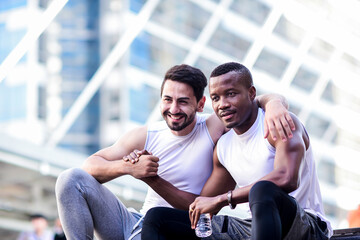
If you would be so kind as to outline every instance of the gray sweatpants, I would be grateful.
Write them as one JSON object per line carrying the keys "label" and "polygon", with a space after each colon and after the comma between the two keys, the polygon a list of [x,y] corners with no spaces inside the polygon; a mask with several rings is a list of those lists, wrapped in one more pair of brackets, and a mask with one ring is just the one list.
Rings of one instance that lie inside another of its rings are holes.
{"label": "gray sweatpants", "polygon": [[[251,240],[251,229],[252,219],[243,219],[221,215],[215,215],[212,219],[213,234],[206,238],[202,238],[205,240],[234,240],[232,239]],[[328,229],[322,230],[318,224],[321,220],[314,215],[305,212],[296,202],[297,206],[297,210],[295,218],[293,223],[289,231],[283,240],[303,239],[312,240],[325,240],[329,239],[327,235],[328,235]]]}
{"label": "gray sweatpants", "polygon": [[103,185],[90,175],[81,169],[77,168],[73,168],[65,171],[59,175],[56,184],[56,194],[59,216],[63,226],[67,239],[75,239],[79,240],[84,239],[93,239],[94,231],[97,239],[117,239],[115,240],[141,239],[140,234],[135,234],[141,230],[142,215],[135,212],[130,212],[120,200]]}

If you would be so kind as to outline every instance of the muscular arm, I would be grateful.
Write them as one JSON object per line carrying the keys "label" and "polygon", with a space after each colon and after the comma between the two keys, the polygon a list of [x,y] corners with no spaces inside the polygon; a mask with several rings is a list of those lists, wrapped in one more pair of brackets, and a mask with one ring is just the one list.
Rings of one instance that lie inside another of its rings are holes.
{"label": "muscular arm", "polygon": [[[111,146],[100,150],[86,159],[82,167],[86,171],[99,181],[100,183],[104,183],[120,176],[127,174],[131,175],[138,178],[142,176],[147,176],[145,171],[151,171],[148,167],[156,167],[157,162],[154,166],[151,161],[145,161],[140,164],[133,164],[122,160],[123,156],[127,155],[135,149],[140,149],[144,148],[146,137],[146,127],[141,127],[130,131],[124,135],[115,143]],[[156,175],[153,171],[150,176]]]}
{"label": "muscular arm", "polygon": [[[296,126],[296,129],[293,133],[293,138],[290,140],[285,142],[278,139],[275,142],[272,138],[268,137],[268,141],[276,148],[274,163],[274,169],[268,174],[258,180],[265,180],[270,181],[274,183],[284,190],[285,192],[289,193],[297,189],[298,185],[298,176],[300,165],[303,160],[305,156],[306,149],[308,146],[309,141],[308,137],[305,132],[303,127],[295,115],[292,115],[292,117]],[[238,189],[233,192],[233,199],[234,203],[240,203],[244,202],[244,197],[248,195],[251,188],[256,182],[248,186]]]}
{"label": "muscular arm", "polygon": [[154,177],[152,177],[141,179],[142,180],[146,183],[155,191],[162,197],[171,205],[175,208],[184,210],[188,210],[189,209],[189,205],[193,202],[198,195],[188,192],[180,190],[167,181],[162,178],[158,176]]}
{"label": "muscular arm", "polygon": [[143,181],[148,185],[174,207],[180,209],[188,210],[189,205],[198,195],[180,190],[170,183],[157,175],[157,160],[156,156],[151,155],[145,151],[140,151],[139,160],[134,163],[130,161],[124,161],[122,157],[133,155],[134,149],[143,149],[145,144],[147,127],[142,127],[133,130],[127,133],[123,136],[113,145],[107,148],[101,150],[87,158],[83,165],[83,169],[96,178],[100,183],[104,183],[118,177],[127,174],[129,174]]}
{"label": "muscular arm", "polygon": [[217,154],[217,145],[214,150],[213,159],[213,171],[209,178],[205,184],[201,193],[201,196],[196,198],[194,202],[190,204],[190,209],[189,216],[192,224],[192,228],[195,228],[197,222],[201,213],[209,213],[214,214],[218,212],[223,206],[220,200],[219,196],[224,195],[227,191],[232,190],[235,188],[236,183],[230,174],[224,166],[219,162]]}
{"label": "muscular arm", "polygon": [[262,180],[268,180],[273,182],[280,187],[285,191],[289,193],[297,189],[298,185],[298,175],[301,162],[304,160],[306,150],[309,145],[309,139],[306,133],[304,128],[296,116],[292,114],[296,127],[296,131],[293,132],[293,138],[289,141],[285,142],[278,140],[274,141],[272,138],[268,138],[269,143],[274,146],[276,150],[274,162],[274,170],[264,177]]}
{"label": "muscular arm", "polygon": [[234,189],[236,184],[234,180],[230,174],[224,166],[219,162],[217,154],[217,146],[215,146],[213,157],[213,170],[209,178],[205,184],[202,190],[200,195],[203,196],[209,197],[216,196],[220,194],[225,193],[230,190]]}
{"label": "muscular arm", "polygon": [[103,149],[90,156],[84,163],[82,168],[97,179],[100,183],[104,183],[118,177],[127,174],[131,175],[143,181],[156,191],[161,196],[174,207],[177,208],[187,210],[190,203],[195,199],[197,195],[180,190],[168,182],[157,175],[157,158],[143,150],[143,152],[136,163],[129,161],[124,161],[123,156],[129,156],[136,149],[143,149],[145,144],[147,127],[140,127],[142,128],[137,128],[127,133],[119,139],[116,143],[109,147]]}
{"label": "muscular arm", "polygon": [[258,95],[255,99],[259,107],[263,108],[265,110],[268,103],[272,101],[277,101],[287,109],[289,109],[289,106],[287,101],[285,97],[279,94],[271,93],[273,94],[266,94]]}

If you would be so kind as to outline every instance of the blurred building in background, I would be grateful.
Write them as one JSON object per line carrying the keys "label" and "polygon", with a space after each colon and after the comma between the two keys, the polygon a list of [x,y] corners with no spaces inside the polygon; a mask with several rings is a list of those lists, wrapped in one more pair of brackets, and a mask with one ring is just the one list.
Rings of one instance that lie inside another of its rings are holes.
{"label": "blurred building in background", "polygon": [[[307,0],[276,1],[262,0],[91,0],[1,0],[0,5],[0,64],[4,62],[15,49],[31,27],[41,25],[37,21],[52,8],[59,11],[48,12],[47,19],[54,18],[33,44],[26,45],[26,53],[0,81],[0,130],[2,140],[0,146],[0,163],[8,174],[1,174],[1,184],[9,189],[0,195],[0,228],[16,229],[4,224],[1,220],[15,219],[34,210],[34,202],[47,200],[29,198],[26,189],[32,189],[32,196],[46,192],[52,197],[55,176],[63,169],[79,165],[83,157],[111,144],[124,132],[135,126],[160,119],[159,109],[160,87],[163,76],[167,69],[176,64],[186,63],[201,68],[208,77],[214,67],[228,61],[239,61],[252,71],[258,94],[272,92],[280,93],[288,99],[291,111],[298,115],[305,125],[313,143],[326,213],[335,228],[346,227],[347,212],[360,204],[360,126],[360,98],[358,93],[360,89],[360,19],[358,15],[360,5],[359,1]],[[140,206],[145,189],[136,183],[118,181],[113,186],[119,196],[128,200],[130,206]],[[55,218],[54,199],[50,197],[48,213]],[[208,97],[207,113],[212,111]],[[24,203],[30,204],[28,208],[19,208]],[[29,176],[18,173],[30,170]],[[46,186],[40,182],[48,177]]]}

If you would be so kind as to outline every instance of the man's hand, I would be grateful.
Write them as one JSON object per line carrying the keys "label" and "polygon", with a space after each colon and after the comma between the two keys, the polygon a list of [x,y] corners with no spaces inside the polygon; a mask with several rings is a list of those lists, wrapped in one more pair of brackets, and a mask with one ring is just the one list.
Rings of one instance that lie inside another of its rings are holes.
{"label": "man's hand", "polygon": [[139,157],[142,155],[152,155],[152,153],[150,153],[146,150],[145,149],[143,150],[138,150],[136,149],[128,155],[123,157],[123,159],[125,162],[130,161],[131,163],[135,163],[139,161]]}
{"label": "man's hand", "polygon": [[217,197],[197,197],[194,202],[190,204],[189,209],[189,216],[191,223],[191,228],[194,229],[196,228],[196,225],[200,217],[200,214],[205,213],[210,213],[211,219],[214,214],[215,214],[219,211],[220,211],[223,206],[221,206],[221,204],[219,200],[219,196],[215,196]]}
{"label": "man's hand", "polygon": [[283,141],[287,141],[287,138],[292,138],[293,134],[292,133],[295,129],[294,123],[288,111],[284,106],[281,101],[275,100],[270,100],[266,105],[265,117],[264,122],[264,138],[267,138],[270,133],[275,142],[279,136]]}
{"label": "man's hand", "polygon": [[158,157],[151,155],[143,155],[139,157],[139,161],[135,164],[130,165],[130,175],[138,179],[157,176],[157,173],[159,165],[158,163],[159,159]]}

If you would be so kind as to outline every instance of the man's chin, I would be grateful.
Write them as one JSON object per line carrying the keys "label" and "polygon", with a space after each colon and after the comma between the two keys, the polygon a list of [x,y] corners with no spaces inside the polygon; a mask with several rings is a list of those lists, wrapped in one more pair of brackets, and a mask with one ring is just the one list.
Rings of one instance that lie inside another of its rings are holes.
{"label": "man's chin", "polygon": [[232,122],[225,122],[223,121],[224,124],[226,128],[230,129],[234,127],[236,125]]}
{"label": "man's chin", "polygon": [[178,132],[184,129],[184,127],[180,126],[176,126],[175,128],[174,126],[169,128],[173,131],[174,131]]}
{"label": "man's chin", "polygon": [[185,128],[181,125],[176,125],[168,123],[167,122],[168,127],[173,131],[181,131],[181,130]]}

